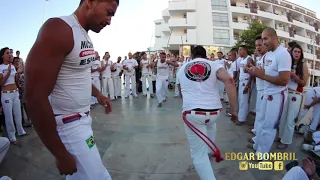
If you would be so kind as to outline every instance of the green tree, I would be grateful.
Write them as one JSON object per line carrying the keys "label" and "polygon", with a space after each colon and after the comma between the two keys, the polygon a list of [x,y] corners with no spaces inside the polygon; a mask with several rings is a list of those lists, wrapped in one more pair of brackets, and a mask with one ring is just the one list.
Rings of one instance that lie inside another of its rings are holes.
{"label": "green tree", "polygon": [[267,25],[263,24],[256,20],[253,20],[249,25],[248,29],[247,29],[243,31],[239,34],[239,39],[235,46],[234,47],[238,48],[242,45],[245,45],[248,49],[248,53],[250,54],[254,53],[255,49],[255,39],[257,35],[261,35],[264,29],[268,27]]}

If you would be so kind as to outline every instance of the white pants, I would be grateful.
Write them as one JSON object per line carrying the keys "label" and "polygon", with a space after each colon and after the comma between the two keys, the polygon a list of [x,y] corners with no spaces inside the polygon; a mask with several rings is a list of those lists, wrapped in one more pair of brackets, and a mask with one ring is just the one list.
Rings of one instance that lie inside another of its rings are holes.
{"label": "white pants", "polygon": [[313,117],[310,125],[310,129],[314,131],[316,131],[319,124],[320,118],[320,103],[319,103],[313,106]]}
{"label": "white pants", "polygon": [[168,81],[170,84],[174,82],[173,71],[169,71],[169,74]]}
{"label": "white pants", "polygon": [[8,150],[10,145],[10,141],[5,137],[0,137],[0,165],[1,163],[4,158],[4,157],[6,154]]}
{"label": "white pants", "polygon": [[156,95],[159,103],[162,103],[167,97],[169,93],[168,90],[168,79],[156,79]]}
{"label": "white pants", "polygon": [[289,94],[288,92],[288,99],[285,104],[281,118],[280,122],[279,131],[279,138],[281,138],[281,143],[284,144],[290,144],[292,143],[293,133],[294,135],[295,120],[297,117],[299,113],[300,105],[301,105],[302,97],[300,94],[294,94],[290,92]]}
{"label": "white pants", "polygon": [[244,89],[246,86],[248,82],[247,78],[242,80],[240,80],[239,85],[238,99],[239,105],[238,119],[240,122],[244,122],[248,119],[247,118],[249,111],[249,101],[248,103],[249,97],[249,93],[245,94],[243,94]]}
{"label": "white pants", "polygon": [[261,129],[261,124],[259,124],[260,121],[258,119],[261,113],[262,95],[263,97],[264,90],[257,90],[256,104],[256,115],[254,125],[254,129],[252,131],[255,135],[256,133],[256,131],[257,129]]}
{"label": "white pants", "polygon": [[283,180],[309,180],[308,176],[307,175],[303,169],[299,166],[295,166],[297,167],[292,167],[285,175],[282,179]]}
{"label": "white pants", "polygon": [[147,93],[147,86],[146,81],[148,81],[149,90],[149,94],[153,94],[153,87],[151,74],[142,74],[142,78],[141,76],[142,81],[142,85],[143,95],[147,95],[148,91]]}
{"label": "white pants", "polygon": [[[179,96],[179,94],[180,96],[177,82],[177,78],[176,79],[175,89],[175,93],[174,96]],[[177,74],[176,76],[177,77]]]}
{"label": "white pants", "polygon": [[251,95],[249,111],[252,112],[256,112],[256,108],[257,90],[254,83],[253,84],[251,88]]}
{"label": "white pants", "polygon": [[[92,83],[100,92],[101,86],[101,85],[99,77],[92,77]],[[98,102],[96,97],[92,96],[91,101],[91,105],[97,104]]]}
{"label": "white pants", "polygon": [[[304,97],[304,105],[309,105],[311,104],[313,100],[312,98],[315,98],[313,97],[314,95],[314,91],[313,93],[314,89],[312,88],[310,89],[309,89],[306,93]],[[305,109],[304,106],[303,106],[300,111],[299,116],[299,120],[302,120],[305,116],[309,110],[310,109]]]}
{"label": "white pants", "polygon": [[88,115],[81,113],[81,119],[70,122],[65,124],[62,120],[65,116],[61,115],[55,117],[57,125],[57,131],[59,135],[61,140],[65,146],[69,153],[71,153],[76,161],[77,171],[75,174],[66,177],[66,180],[112,180],[110,175],[102,163],[100,155],[94,140],[93,144],[90,137],[93,137],[92,127],[91,126],[92,122],[92,118]]}
{"label": "white pants", "polygon": [[[15,126],[16,124],[18,135],[22,135],[26,134],[22,126],[21,103],[20,105],[19,94],[19,93],[17,90],[16,92],[10,93],[4,93],[2,92],[1,100],[5,117],[6,128],[7,130],[9,140],[12,142],[17,140],[15,135],[16,131]],[[14,116],[15,125],[14,126],[13,118],[13,114]]]}
{"label": "white pants", "polygon": [[254,142],[253,147],[256,151],[258,153],[268,153],[270,150],[275,138],[277,130],[277,124],[280,118],[282,108],[285,103],[287,99],[287,92],[286,90],[283,94],[279,93],[271,95],[263,95],[263,98],[261,104],[261,113],[259,113],[258,119],[256,119],[261,126],[257,129],[256,130],[256,135],[253,139]]}
{"label": "white pants", "polygon": [[102,77],[103,91],[103,92],[105,96],[109,95],[109,96],[112,101],[115,97],[113,96],[115,96],[114,91],[114,86],[112,77]]}
{"label": "white pants", "polygon": [[113,78],[114,92],[115,96],[121,96],[121,82],[122,84],[121,77],[119,76],[114,76]]}
{"label": "white pants", "polygon": [[136,79],[135,75],[125,75],[125,86],[126,84],[125,95],[126,97],[130,95],[130,81],[131,79],[131,84],[132,94],[135,96],[137,96],[136,89]]}
{"label": "white pants", "polygon": [[218,82],[219,89],[219,93],[220,99],[223,99],[224,95],[224,90],[225,86],[223,82],[219,81],[218,80],[219,84]]}
{"label": "white pants", "polygon": [[[190,147],[191,157],[196,170],[198,175],[199,175],[201,180],[216,180],[208,155],[211,151],[212,150],[208,151],[209,148],[207,144],[198,136],[184,123],[186,133]],[[215,142],[216,134],[216,120],[217,120],[219,116],[219,111],[217,115],[195,115],[193,110],[192,114],[188,114],[187,113],[186,118],[194,127],[198,129],[204,134],[208,137],[214,142]],[[208,120],[210,120],[206,123],[204,122]]]}

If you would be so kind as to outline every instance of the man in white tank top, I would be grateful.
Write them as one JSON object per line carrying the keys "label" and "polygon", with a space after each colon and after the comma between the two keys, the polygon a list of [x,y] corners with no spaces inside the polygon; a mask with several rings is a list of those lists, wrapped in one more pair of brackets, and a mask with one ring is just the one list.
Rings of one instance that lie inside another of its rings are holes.
{"label": "man in white tank top", "polygon": [[[102,69],[101,70],[101,65],[100,58],[98,52],[96,52],[96,58],[92,65],[91,70],[92,83],[100,92],[101,88],[100,77],[100,73]],[[99,104],[98,103],[97,98],[93,96],[92,95],[91,105]]]}
{"label": "man in white tank top", "polygon": [[[214,61],[214,62],[218,63],[224,67],[225,67],[225,61],[227,60],[223,59],[223,54],[220,50],[217,54],[218,55],[218,59]],[[221,82],[221,81],[217,81],[219,82],[219,92],[220,100],[223,101],[224,101],[224,83]]]}
{"label": "man in white tank top", "polygon": [[109,53],[106,53],[104,61],[103,59],[101,63],[102,69],[102,91],[106,96],[110,95],[109,96],[112,101],[115,99],[114,90],[114,85],[112,77],[112,69],[114,69],[114,67],[113,63],[110,59],[110,57]]}
{"label": "man in white tank top", "polygon": [[115,97],[117,98],[121,98],[121,75],[123,74],[120,74],[122,70],[122,68],[121,57],[119,56],[116,63],[113,64],[114,68],[114,71],[112,73],[114,88]]}
{"label": "man in white tank top", "polygon": [[247,49],[245,46],[241,46],[239,49],[240,61],[238,62],[239,64],[239,83],[238,98],[239,104],[238,121],[236,121],[236,125],[243,125],[243,124],[247,119],[248,114],[249,112],[249,97],[251,86],[252,79],[248,73],[246,72],[246,68],[247,68],[249,64],[253,64],[253,61],[248,54]]}
{"label": "man in white tank top", "polygon": [[[255,107],[256,112],[256,116],[253,129],[252,126],[249,130],[250,133],[256,134],[257,130],[260,130],[261,126],[259,123],[258,119],[260,115],[262,110],[261,111],[262,98],[264,91],[264,81],[261,79],[256,77],[256,88],[257,92],[256,103],[255,102],[256,108]],[[261,35],[257,36],[255,44],[256,48],[256,50],[259,56],[257,58],[256,56],[256,61],[255,66],[260,68],[264,69],[264,61],[266,57],[267,53],[267,50],[263,43]],[[253,140],[249,139],[249,142],[254,142],[254,138]]]}
{"label": "man in white tank top", "polygon": [[174,97],[179,97],[179,90],[177,84],[177,74],[180,68],[182,67],[184,59],[183,56],[180,58],[178,58],[178,62],[176,62],[178,66],[176,68],[175,66],[176,80],[175,93]]}
{"label": "man in white tank top", "polygon": [[[231,78],[232,77],[234,81],[235,82],[237,75],[236,77],[237,69],[237,61],[236,63],[237,57],[237,49],[231,49],[229,53],[228,54],[228,58],[231,63],[230,67],[228,69],[228,71],[227,71]],[[228,109],[226,113],[226,115],[230,117],[232,116],[232,115]],[[230,103],[228,95],[226,92],[226,96],[225,100]],[[230,105],[228,105],[228,108],[230,108]]]}
{"label": "man in white tank top", "polygon": [[258,118],[256,119],[257,123],[261,124],[261,127],[256,130],[256,135],[253,139],[254,144],[250,148],[256,149],[256,154],[261,153],[268,153],[270,150],[275,139],[276,133],[279,126],[280,120],[284,105],[287,99],[288,92],[286,87],[290,78],[291,66],[291,56],[285,48],[279,44],[277,34],[275,30],[271,28],[267,28],[263,31],[262,36],[263,42],[269,52],[268,53],[265,58],[264,65],[264,69],[259,67],[251,67],[248,72],[253,76],[257,77],[264,80],[264,91],[262,99],[261,107],[261,112]]}
{"label": "man in white tank top", "polygon": [[137,94],[136,89],[137,91],[136,85],[135,68],[139,67],[138,66],[138,62],[133,58],[133,56],[131,52],[128,54],[129,59],[128,59],[123,62],[123,66],[125,78],[125,86],[126,84],[125,93],[125,98],[128,98],[130,94],[130,81],[131,83],[131,88],[133,96],[136,98],[138,97]]}
{"label": "man in white tank top", "polygon": [[[119,0],[110,0],[106,1],[94,0],[81,0],[79,6],[73,15],[57,18],[53,18],[44,23],[39,33],[36,41],[28,55],[26,66],[25,81],[25,98],[29,114],[36,130],[42,141],[55,157],[57,167],[61,175],[67,175],[65,180],[111,180],[110,175],[102,163],[100,155],[95,142],[91,125],[92,121],[90,114],[91,95],[97,97],[99,103],[105,107],[105,114],[111,113],[111,103],[108,97],[102,95],[98,89],[92,85],[91,72],[91,68],[92,64],[95,59],[95,51],[91,40],[88,34],[89,30],[99,33],[105,26],[110,24],[119,4]],[[47,98],[51,92],[51,106]],[[45,59],[46,68],[42,67]]]}
{"label": "man in white tank top", "polygon": [[170,60],[166,60],[166,55],[163,51],[161,54],[160,52],[160,60],[158,60],[151,66],[154,68],[156,68],[156,94],[158,101],[159,102],[158,107],[162,107],[162,103],[165,102],[169,93],[168,88],[169,69],[169,65],[171,65],[177,67],[177,64],[173,62]]}
{"label": "man in white tank top", "polygon": [[[237,106],[236,89],[233,80],[222,65],[206,59],[206,50],[201,46],[197,46],[192,49],[192,55],[194,58],[191,62],[184,64],[177,73],[179,93],[183,100],[183,117],[185,129],[190,146],[191,157],[196,170],[201,180],[215,180],[214,173],[208,155],[215,157],[217,162],[222,160],[219,149],[214,145],[216,134],[216,122],[220,114],[222,106],[219,95],[218,80],[222,81],[225,84],[227,93],[229,96],[231,107],[231,112],[236,119],[237,115]],[[199,138],[201,136],[203,140]]]}
{"label": "man in white tank top", "polygon": [[143,52],[139,55],[141,56],[140,65],[142,76],[141,78],[142,82],[142,86],[143,96],[145,96],[146,97],[148,93],[147,92],[147,86],[146,82],[148,82],[148,86],[149,88],[148,90],[151,98],[153,98],[154,97],[153,92],[152,76],[151,61],[150,59],[147,59],[147,54],[144,52]]}

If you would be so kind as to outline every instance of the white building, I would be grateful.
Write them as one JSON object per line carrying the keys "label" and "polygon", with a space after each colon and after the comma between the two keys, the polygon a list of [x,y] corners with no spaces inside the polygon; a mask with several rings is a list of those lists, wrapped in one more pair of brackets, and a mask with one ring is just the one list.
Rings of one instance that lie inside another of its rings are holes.
{"label": "white building", "polygon": [[155,21],[155,43],[154,48],[157,50],[168,50],[172,53],[181,54],[185,56],[189,56],[192,45],[204,45],[210,55],[212,53],[216,54],[219,51],[226,53],[236,42],[240,32],[246,29],[251,20],[256,19],[271,27],[276,29],[280,41],[285,47],[288,42],[295,40],[304,48],[304,56],[308,63],[310,68],[315,67],[310,73],[320,76],[320,56],[318,52],[320,45],[320,31],[318,27],[320,24],[320,20],[316,18],[315,12],[285,0],[171,0],[167,9],[162,11],[162,19]]}

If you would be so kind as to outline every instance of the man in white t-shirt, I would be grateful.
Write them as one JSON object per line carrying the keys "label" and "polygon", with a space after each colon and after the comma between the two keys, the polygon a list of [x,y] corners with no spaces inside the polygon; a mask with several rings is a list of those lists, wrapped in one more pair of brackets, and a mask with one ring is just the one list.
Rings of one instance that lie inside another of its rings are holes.
{"label": "man in white t-shirt", "polygon": [[[96,58],[92,65],[91,69],[91,73],[92,83],[99,91],[101,90],[100,75],[101,70],[102,72],[101,66],[100,57],[97,51],[96,54]],[[91,105],[99,104],[98,103],[98,101],[96,97],[92,96],[91,101]]]}
{"label": "man in white t-shirt", "polygon": [[264,93],[262,98],[261,107],[261,112],[259,116],[256,120],[262,126],[256,129],[256,136],[252,139],[253,145],[249,144],[248,147],[254,149],[258,153],[268,153],[270,150],[274,141],[281,116],[284,104],[287,99],[288,92],[286,87],[290,78],[291,66],[291,57],[287,50],[282,46],[278,43],[278,37],[276,31],[272,28],[267,28],[263,31],[262,36],[263,42],[268,51],[269,51],[265,58],[264,65],[265,69],[258,67],[251,67],[248,71],[252,77],[254,76],[264,80]]}
{"label": "man in white t-shirt", "polygon": [[114,88],[114,93],[116,98],[121,98],[121,74],[120,74],[122,70],[122,68],[121,57],[119,56],[116,63],[113,64],[114,69],[112,71],[112,76]]}
{"label": "man in white t-shirt", "polygon": [[110,59],[110,54],[107,52],[106,52],[104,60],[103,59],[101,63],[102,69],[102,82],[103,86],[102,91],[104,94],[104,95],[108,96],[109,95],[111,101],[115,100],[114,87],[112,76],[112,72],[111,72],[114,67],[113,63]]}
{"label": "man in white t-shirt", "polygon": [[133,96],[137,98],[136,85],[135,68],[139,67],[138,66],[138,62],[133,58],[133,56],[131,52],[127,54],[129,58],[123,62],[123,66],[125,78],[125,86],[126,84],[125,93],[125,98],[128,98],[130,94],[130,80],[131,82],[131,87]]}
{"label": "man in white t-shirt", "polygon": [[154,63],[152,65],[153,69],[154,67],[156,71],[156,94],[158,101],[159,102],[158,107],[162,107],[162,103],[165,102],[169,93],[168,91],[168,87],[169,69],[169,65],[175,66],[176,67],[178,65],[170,60],[166,60],[166,55],[163,51],[161,54],[160,52],[160,60],[158,60]]}
{"label": "man in white t-shirt", "polygon": [[[194,59],[190,62],[183,65],[178,72],[177,76],[178,80],[178,86],[180,94],[183,100],[183,112],[182,116],[184,121],[185,129],[189,143],[192,160],[198,175],[199,175],[201,180],[215,180],[214,173],[208,155],[212,156],[216,158],[216,162],[220,162],[222,159],[219,149],[214,145],[216,134],[216,120],[218,119],[222,106],[220,99],[218,86],[218,80],[222,81],[226,85],[226,90],[229,96],[233,118],[237,118],[237,102],[235,85],[233,80],[222,65],[208,60],[206,58],[206,50],[201,46],[197,46],[192,49],[191,55]],[[201,136],[203,140],[199,138]]]}
{"label": "man in white t-shirt", "polygon": [[177,62],[176,62],[178,66],[176,68],[175,66],[176,80],[175,93],[174,97],[179,97],[179,90],[177,84],[177,74],[179,70],[182,66],[184,61],[184,58],[182,58],[183,56],[177,60],[179,61]]}
{"label": "man in white t-shirt", "polygon": [[[218,63],[224,67],[225,69],[225,61],[227,60],[223,59],[223,54],[220,50],[217,54],[218,55],[218,59],[214,61],[214,62]],[[219,82],[219,92],[220,100],[223,101],[224,101],[224,83],[221,82],[221,81],[217,81]]]}
{"label": "man in white t-shirt", "polygon": [[153,92],[152,76],[151,61],[150,59],[147,59],[147,54],[144,52],[143,52],[139,55],[141,56],[140,65],[142,77],[141,78],[142,82],[142,86],[143,96],[147,97],[148,92],[147,91],[147,82],[149,87],[149,89],[148,90],[151,98],[153,98],[154,97]]}
{"label": "man in white t-shirt", "polygon": [[[267,50],[263,43],[261,35],[260,35],[256,37],[255,46],[256,46],[256,50],[258,54],[259,55],[254,58],[256,59],[255,66],[260,68],[264,69],[264,62],[267,52]],[[261,108],[262,98],[264,91],[264,80],[263,80],[259,78],[255,78],[256,82],[256,91],[257,91],[255,100],[257,101],[254,103],[256,106],[255,110],[256,114],[256,119],[258,118],[262,110],[259,108]],[[255,120],[254,127],[249,128],[248,132],[255,134],[256,134],[256,129],[262,124],[258,124],[258,122],[259,121]]]}

